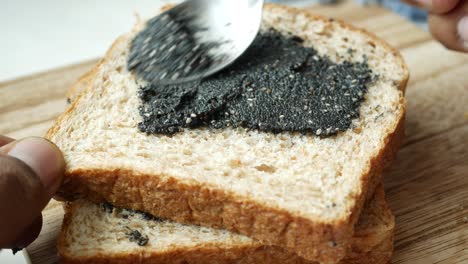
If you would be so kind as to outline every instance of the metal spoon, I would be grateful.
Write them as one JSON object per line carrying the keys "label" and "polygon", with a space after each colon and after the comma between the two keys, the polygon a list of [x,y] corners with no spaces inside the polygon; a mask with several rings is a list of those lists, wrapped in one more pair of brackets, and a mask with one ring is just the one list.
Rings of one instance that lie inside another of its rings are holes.
{"label": "metal spoon", "polygon": [[209,76],[225,68],[239,58],[255,39],[260,27],[262,12],[264,0],[188,0],[152,19],[147,23],[146,28],[139,33],[132,42],[128,63],[128,68],[147,81],[154,83],[170,84],[191,81]]}

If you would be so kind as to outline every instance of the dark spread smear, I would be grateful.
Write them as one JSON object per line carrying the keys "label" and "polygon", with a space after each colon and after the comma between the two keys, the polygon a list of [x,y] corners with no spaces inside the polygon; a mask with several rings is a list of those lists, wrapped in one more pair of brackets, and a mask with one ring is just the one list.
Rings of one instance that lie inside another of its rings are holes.
{"label": "dark spread smear", "polygon": [[143,220],[150,221],[161,222],[164,220],[163,219],[141,211],[128,209],[115,208],[113,205],[108,202],[104,202],[100,204],[101,209],[105,212],[109,214],[113,213],[115,209],[116,211],[117,209],[118,214],[121,218],[128,219],[129,217],[133,217],[136,215],[140,216]]}
{"label": "dark spread smear", "polygon": [[102,204],[101,202],[101,206],[100,204],[102,210],[107,213],[112,213],[114,209],[113,205],[107,202],[103,202]]}
{"label": "dark spread smear", "polygon": [[[124,219],[128,220],[130,217],[134,217],[138,216],[142,219],[148,221],[161,222],[164,220],[160,218],[141,211],[134,210],[128,209],[123,209],[114,207],[113,205],[107,202],[104,202],[99,205],[103,211],[108,214],[112,214],[115,213],[115,216]],[[140,231],[131,229],[126,226],[128,230],[126,234],[129,240],[129,241],[137,243],[140,246],[144,246],[148,244],[149,240],[148,236],[141,233]]]}
{"label": "dark spread smear", "polygon": [[140,232],[137,230],[132,230],[128,232],[127,235],[130,241],[133,242],[137,243],[139,246],[143,246],[147,245],[149,240],[148,236],[144,235]]}
{"label": "dark spread smear", "polygon": [[[347,61],[337,64],[326,57],[319,56],[314,48],[307,48],[302,45],[303,40],[297,36],[287,37],[274,30],[270,30],[259,34],[249,50],[231,66],[218,74],[200,81],[174,85],[160,85],[150,84],[140,89],[139,94],[142,103],[139,109],[142,119],[138,128],[143,132],[170,135],[188,128],[207,126],[211,128],[241,127],[272,132],[295,131],[323,136],[333,135],[350,127],[352,119],[359,116],[358,110],[367,89],[374,79],[366,60],[361,63]],[[136,74],[141,77],[137,70]]]}

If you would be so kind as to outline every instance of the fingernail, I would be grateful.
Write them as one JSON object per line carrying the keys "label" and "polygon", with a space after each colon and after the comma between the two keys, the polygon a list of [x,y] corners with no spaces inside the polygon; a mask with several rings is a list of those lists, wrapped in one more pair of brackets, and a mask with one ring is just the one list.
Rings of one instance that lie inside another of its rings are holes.
{"label": "fingernail", "polygon": [[466,16],[459,20],[457,28],[458,34],[465,48],[468,49],[468,16]]}
{"label": "fingernail", "polygon": [[11,156],[17,158],[25,163],[38,175],[44,186],[49,191],[51,195],[56,191],[61,182],[64,168],[64,161],[61,153],[53,144],[44,139],[31,137],[21,140],[14,145],[8,153]]}

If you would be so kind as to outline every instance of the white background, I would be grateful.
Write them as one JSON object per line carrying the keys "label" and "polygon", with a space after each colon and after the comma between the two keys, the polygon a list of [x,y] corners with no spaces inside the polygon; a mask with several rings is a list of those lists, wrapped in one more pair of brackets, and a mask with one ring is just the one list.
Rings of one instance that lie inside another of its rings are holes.
{"label": "white background", "polygon": [[154,14],[165,3],[175,1],[163,0],[45,0],[0,0],[0,81],[4,81],[22,76],[44,71],[69,64],[81,62],[85,60],[101,57],[112,43],[117,36],[130,30],[135,20],[135,12],[140,13],[144,18]]}
{"label": "white background", "polygon": [[26,258],[24,257],[23,252],[19,252],[15,255],[13,255],[11,250],[4,249],[6,250],[0,250],[0,263],[5,264],[29,264]]}

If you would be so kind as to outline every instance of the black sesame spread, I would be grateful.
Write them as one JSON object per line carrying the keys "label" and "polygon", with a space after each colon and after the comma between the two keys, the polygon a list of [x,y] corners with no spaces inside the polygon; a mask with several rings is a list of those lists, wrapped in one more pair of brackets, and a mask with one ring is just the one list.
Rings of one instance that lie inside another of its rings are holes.
{"label": "black sesame spread", "polygon": [[101,204],[101,208],[104,212],[108,213],[112,213],[114,209],[113,205],[108,202],[104,202]]}
{"label": "black sesame spread", "polygon": [[[274,30],[269,30],[259,34],[249,49],[230,67],[215,75],[199,81],[174,85],[159,85],[150,83],[140,89],[139,94],[142,103],[139,109],[142,120],[138,125],[141,132],[171,135],[187,128],[195,128],[205,126],[215,129],[230,127],[241,127],[270,132],[294,131],[322,136],[332,135],[349,128],[353,119],[359,116],[358,110],[369,85],[373,82],[374,78],[365,58],[362,62],[350,62],[334,63],[327,57],[319,56],[315,49],[302,46],[303,39],[296,36],[286,36]],[[144,78],[136,71],[137,76]]]}
{"label": "black sesame spread", "polygon": [[110,214],[114,212],[115,209],[116,211],[121,218],[128,219],[129,217],[133,217],[136,215],[140,216],[143,220],[150,221],[161,222],[164,220],[160,218],[144,212],[136,210],[126,209],[115,208],[113,205],[108,202],[102,202],[100,206],[102,210],[106,213]]}
{"label": "black sesame spread", "polygon": [[142,233],[136,230],[132,230],[127,233],[127,235],[128,237],[131,242],[135,242],[140,246],[146,246],[149,240],[148,236],[143,235]]}
{"label": "black sesame spread", "polygon": [[[111,204],[107,202],[103,202],[100,206],[103,211],[108,214],[115,214],[115,216],[125,220],[123,221],[128,221],[130,217],[135,217],[137,216],[144,220],[148,221],[161,222],[163,221],[163,219],[144,212],[135,210],[127,209],[116,208]],[[131,229],[127,225],[125,228],[129,230],[126,234],[129,240],[129,241],[137,243],[139,246],[143,246],[147,245],[149,241],[149,237],[141,233],[140,231]]]}
{"label": "black sesame spread", "polygon": [[143,219],[147,221],[163,222],[162,221],[164,220],[156,216],[154,216],[150,214],[138,211],[136,212],[141,214]]}

